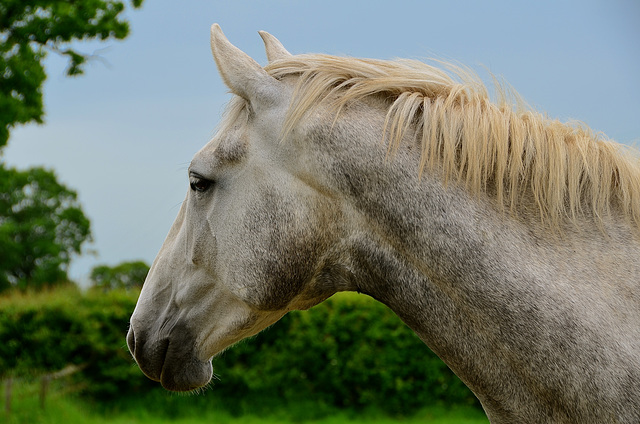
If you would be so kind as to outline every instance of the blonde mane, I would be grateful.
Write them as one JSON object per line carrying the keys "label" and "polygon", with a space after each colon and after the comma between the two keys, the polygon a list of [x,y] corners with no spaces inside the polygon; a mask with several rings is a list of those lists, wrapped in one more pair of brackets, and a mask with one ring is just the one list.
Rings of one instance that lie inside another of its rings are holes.
{"label": "blonde mane", "polygon": [[[349,102],[373,95],[384,95],[389,101],[383,137],[389,141],[390,149],[396,149],[409,130],[417,137],[422,149],[420,173],[426,168],[441,167],[446,181],[458,181],[473,193],[490,192],[494,194],[499,205],[508,207],[516,213],[526,192],[532,195],[542,220],[555,226],[563,219],[575,220],[578,215],[592,215],[598,224],[615,209],[622,212],[636,228],[640,228],[640,164],[629,148],[608,140],[581,124],[568,124],[547,118],[528,107],[509,89],[496,83],[498,101],[491,101],[488,90],[475,73],[457,66],[439,62],[444,69],[417,61],[407,60],[390,61],[348,58],[323,55],[299,55],[270,63],[265,69],[277,79],[296,74],[299,81],[285,126],[285,133],[322,100],[329,97],[338,99],[334,104],[338,111]],[[516,102],[507,100],[516,97]]]}

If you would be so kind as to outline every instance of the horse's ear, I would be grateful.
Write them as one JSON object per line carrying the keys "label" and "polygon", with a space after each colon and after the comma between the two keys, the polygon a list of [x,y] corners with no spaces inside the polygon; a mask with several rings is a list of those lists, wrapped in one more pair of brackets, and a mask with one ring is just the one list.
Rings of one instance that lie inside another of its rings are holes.
{"label": "horse's ear", "polygon": [[282,44],[276,37],[265,31],[258,31],[264,42],[267,58],[270,63],[276,60],[280,59],[284,59],[293,56],[285,48]]}
{"label": "horse's ear", "polygon": [[213,24],[211,28],[211,49],[218,68],[223,80],[233,93],[251,101],[269,94],[277,85],[277,80],[266,73],[266,71],[252,58],[229,42],[218,24]]}

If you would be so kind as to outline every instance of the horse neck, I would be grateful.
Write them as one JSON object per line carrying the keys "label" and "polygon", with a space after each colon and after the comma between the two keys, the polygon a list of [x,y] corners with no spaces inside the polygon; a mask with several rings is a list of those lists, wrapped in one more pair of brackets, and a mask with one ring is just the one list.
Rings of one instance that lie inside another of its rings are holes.
{"label": "horse neck", "polygon": [[446,186],[436,177],[424,174],[421,179],[411,174],[414,168],[402,165],[394,167],[391,160],[383,170],[363,178],[350,178],[348,183],[358,223],[352,225],[359,230],[349,239],[353,268],[358,270],[355,284],[357,290],[368,294],[389,306],[434,350],[444,359],[453,359],[448,351],[464,354],[458,345],[461,335],[472,331],[473,323],[481,325],[492,313],[483,309],[495,307],[496,292],[505,297],[521,298],[520,290],[527,291],[526,286],[508,284],[514,277],[515,269],[519,269],[519,277],[533,273],[532,264],[520,255],[514,254],[522,244],[518,232],[510,233],[497,226],[499,221],[507,218],[487,199],[477,199],[453,185]]}
{"label": "horse neck", "polygon": [[[632,330],[639,336],[636,324],[618,321],[622,336],[591,334],[589,325],[609,325],[602,316],[610,315],[614,307],[599,300],[607,287],[596,280],[613,279],[605,274],[615,269],[616,255],[607,258],[601,253],[612,249],[605,237],[567,237],[560,243],[533,218],[511,219],[508,212],[501,212],[488,196],[472,196],[454,183],[444,184],[436,170],[419,178],[417,160],[410,148],[402,149],[385,159],[384,148],[376,141],[361,149],[356,143],[348,147],[327,143],[326,148],[335,154],[328,163],[334,185],[343,198],[351,232],[346,241],[352,278],[351,289],[368,294],[390,307],[479,397],[490,416],[514,420],[525,415],[511,415],[504,410],[560,411],[585,405],[566,406],[579,394],[594,401],[597,396],[624,399],[624,388],[618,387],[607,393],[582,393],[580,387],[590,382],[598,372],[598,363],[616,363],[606,343],[616,343]],[[633,259],[640,251],[636,242],[628,258],[629,265],[620,263],[621,275],[640,275],[640,269]],[[580,270],[580,263],[600,260],[604,271]],[[625,307],[629,316],[638,314],[638,296]],[[570,347],[558,350],[554,343],[565,338]],[[563,374],[550,370],[548,363],[568,371]],[[640,370],[636,364],[634,379],[640,378]],[[626,284],[621,278],[613,284]],[[629,348],[637,355],[637,346]]]}

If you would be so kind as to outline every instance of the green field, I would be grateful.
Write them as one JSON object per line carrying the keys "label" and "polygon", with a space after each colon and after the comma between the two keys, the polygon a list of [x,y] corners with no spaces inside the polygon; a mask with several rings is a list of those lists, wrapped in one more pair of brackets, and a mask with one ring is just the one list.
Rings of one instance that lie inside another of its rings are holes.
{"label": "green field", "polygon": [[235,416],[224,410],[218,411],[208,410],[201,414],[195,411],[185,416],[171,417],[159,416],[146,409],[122,411],[115,413],[104,413],[93,411],[91,406],[77,401],[59,401],[43,410],[36,406],[27,410],[13,410],[8,417],[7,424],[175,424],[213,423],[218,424],[293,424],[304,423],[327,424],[356,424],[360,423],[389,424],[399,423],[412,424],[422,423],[445,424],[480,424],[488,423],[487,419],[477,409],[456,407],[456,409],[450,409],[443,407],[434,407],[425,409],[410,417],[391,417],[369,411],[357,413],[349,411],[339,411],[321,418],[304,420],[288,416],[287,411],[276,412],[272,415],[260,416],[249,414]]}
{"label": "green field", "polygon": [[[146,399],[130,399],[124,402],[114,403],[107,406],[86,401],[76,396],[60,393],[65,390],[54,383],[48,394],[43,408],[39,394],[39,386],[35,384],[18,384],[14,386],[11,410],[7,413],[2,403],[4,416],[1,421],[7,424],[192,424],[201,423],[224,424],[293,424],[304,423],[327,424],[357,424],[361,423],[388,424],[402,423],[409,424],[425,423],[442,424],[483,424],[489,422],[477,408],[462,406],[457,406],[450,408],[443,406],[432,406],[406,417],[389,415],[369,409],[362,411],[317,409],[310,403],[303,405],[295,405],[288,409],[282,406],[273,409],[265,408],[265,405],[256,405],[256,412],[251,412],[251,405],[247,405],[241,413],[231,412],[223,405],[208,404],[202,396],[191,396],[167,394],[156,394]],[[4,402],[4,390],[0,390]]]}

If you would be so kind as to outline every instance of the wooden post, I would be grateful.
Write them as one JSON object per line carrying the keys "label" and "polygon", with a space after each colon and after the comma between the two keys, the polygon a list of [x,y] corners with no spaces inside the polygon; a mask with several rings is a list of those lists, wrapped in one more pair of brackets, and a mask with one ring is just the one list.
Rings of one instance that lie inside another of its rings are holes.
{"label": "wooden post", "polygon": [[40,397],[40,405],[41,409],[45,410],[45,402],[50,380],[51,380],[51,376],[50,374],[46,374],[41,378]]}
{"label": "wooden post", "polygon": [[11,410],[12,383],[12,377],[8,377],[5,381],[5,413],[7,417],[7,419],[10,414]]}

